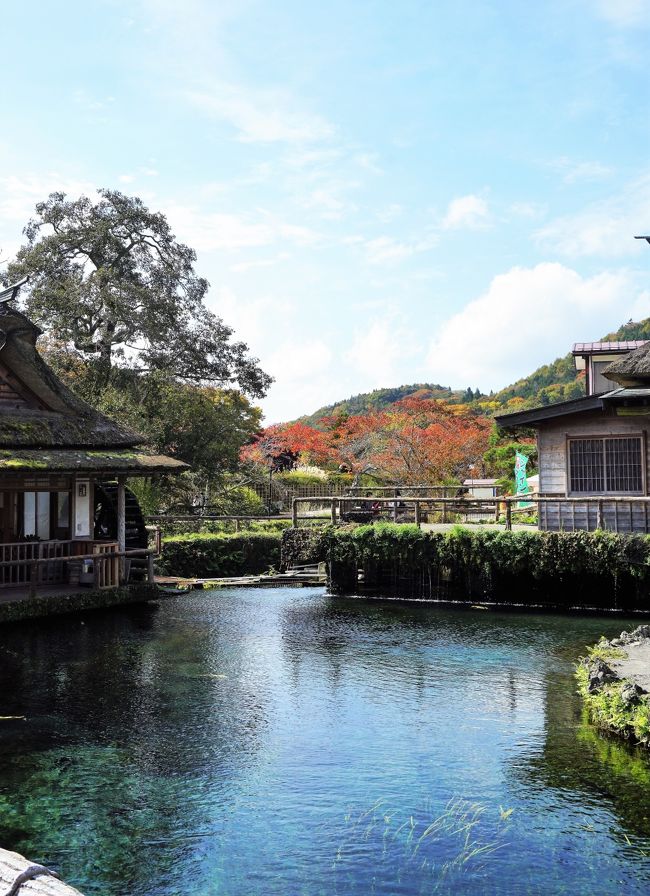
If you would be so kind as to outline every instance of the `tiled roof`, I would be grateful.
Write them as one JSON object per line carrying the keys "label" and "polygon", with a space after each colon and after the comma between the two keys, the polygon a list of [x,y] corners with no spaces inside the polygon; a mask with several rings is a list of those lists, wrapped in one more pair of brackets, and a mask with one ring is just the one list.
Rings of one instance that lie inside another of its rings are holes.
{"label": "tiled roof", "polygon": [[604,353],[632,351],[646,344],[647,340],[635,340],[633,341],[592,342],[580,342],[574,344],[572,353],[574,356],[578,355]]}

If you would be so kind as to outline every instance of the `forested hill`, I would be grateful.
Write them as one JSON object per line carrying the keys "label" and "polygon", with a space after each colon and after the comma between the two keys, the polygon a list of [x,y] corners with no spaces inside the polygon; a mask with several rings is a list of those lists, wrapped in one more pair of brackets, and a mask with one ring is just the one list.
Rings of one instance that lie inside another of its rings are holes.
{"label": "forested hill", "polygon": [[433,398],[461,404],[464,394],[463,390],[454,391],[450,388],[434,384],[421,383],[388,388],[378,389],[368,393],[361,393],[331,405],[322,407],[312,414],[300,419],[311,426],[324,417],[343,415],[357,415],[382,410],[403,399],[415,395],[422,398]]}
{"label": "forested hill", "polygon": [[[407,397],[432,398],[440,399],[455,405],[467,405],[482,413],[489,414],[550,404],[579,397],[584,394],[584,375],[576,372],[571,352],[539,368],[529,375],[489,396],[482,393],[479,387],[456,390],[438,384],[422,383],[375,390],[371,392],[358,394],[332,405],[322,407],[312,414],[301,419],[305,423],[313,425],[323,417],[342,414],[355,415],[382,410]],[[650,317],[638,322],[629,321],[617,330],[602,337],[602,341],[621,341],[650,339]]]}

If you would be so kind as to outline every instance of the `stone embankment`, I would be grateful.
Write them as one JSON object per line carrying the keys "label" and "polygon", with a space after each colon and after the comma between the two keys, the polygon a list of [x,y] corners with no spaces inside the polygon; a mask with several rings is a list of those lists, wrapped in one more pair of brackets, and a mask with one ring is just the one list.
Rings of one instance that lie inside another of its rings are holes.
{"label": "stone embankment", "polygon": [[617,733],[638,743],[650,748],[650,625],[641,625],[631,632],[623,632],[620,637],[609,640],[603,639],[578,663],[577,674],[580,690],[592,722],[600,727]]}
{"label": "stone embankment", "polygon": [[0,896],[47,896],[83,896],[78,890],[60,880],[57,874],[45,866],[31,862],[20,854],[0,848]]}

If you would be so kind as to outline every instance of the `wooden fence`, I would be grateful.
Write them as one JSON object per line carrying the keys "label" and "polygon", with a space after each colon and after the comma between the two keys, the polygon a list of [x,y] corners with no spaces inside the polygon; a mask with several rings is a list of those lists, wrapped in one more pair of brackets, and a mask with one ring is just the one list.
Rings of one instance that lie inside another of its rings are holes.
{"label": "wooden fence", "polygon": [[41,587],[66,584],[76,587],[82,578],[85,561],[92,580],[86,583],[96,588],[110,588],[127,583],[132,566],[139,564],[146,570],[145,577],[148,582],[154,582],[154,571],[153,566],[154,552],[146,549],[119,551],[117,543],[69,542],[30,542],[7,544],[0,544],[0,588],[27,587],[31,596]]}
{"label": "wooden fence", "polygon": [[[555,495],[534,495],[487,498],[459,497],[424,497],[416,498],[400,495],[399,497],[363,499],[342,498],[338,496],[327,496],[317,500],[327,510],[327,519],[333,524],[347,521],[368,522],[379,519],[391,519],[395,522],[414,522],[418,525],[427,521],[429,513],[435,513],[440,517],[439,522],[449,522],[459,515],[468,518],[484,515],[496,523],[503,517],[505,529],[510,529],[518,514],[538,513],[540,529],[548,531],[592,531],[599,529],[628,534],[650,534],[650,496],[613,497],[601,496],[570,497]],[[294,498],[292,504],[292,525],[297,526],[303,521],[314,518],[312,513],[300,514],[300,506],[317,504],[316,499]]]}

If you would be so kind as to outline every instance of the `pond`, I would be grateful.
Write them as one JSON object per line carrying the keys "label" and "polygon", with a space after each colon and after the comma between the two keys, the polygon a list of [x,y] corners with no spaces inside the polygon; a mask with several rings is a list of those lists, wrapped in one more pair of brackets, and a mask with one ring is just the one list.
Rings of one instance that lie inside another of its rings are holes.
{"label": "pond", "polygon": [[87,894],[152,896],[394,894],[646,893],[650,884],[650,763],[644,755],[595,732],[584,719],[572,676],[572,662],[601,634],[613,635],[634,622],[622,619],[500,613],[417,604],[329,598],[319,588],[198,592],[147,606],[3,627],[0,643],[0,716],[25,715],[25,721],[0,720],[0,844],[57,867],[66,879]]}

